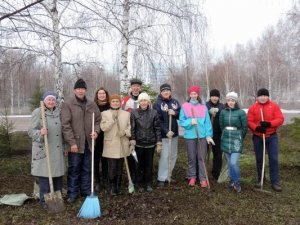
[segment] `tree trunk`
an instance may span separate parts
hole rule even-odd
[[[122,30],[121,49],[121,60],[120,79],[120,91],[125,93],[127,92],[129,87],[128,76],[128,55],[129,35],[129,13],[130,9],[129,0],[125,0],[123,4],[123,11]]]

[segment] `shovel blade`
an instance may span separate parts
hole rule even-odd
[[[44,195],[45,201],[47,205],[49,214],[50,213],[57,213],[61,212],[65,210],[65,206],[63,201],[62,196],[60,191],[57,191],[53,193],[48,193]]]

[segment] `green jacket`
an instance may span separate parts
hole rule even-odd
[[[230,153],[240,153],[242,152],[243,144],[243,140],[245,137],[248,129],[246,113],[242,110],[238,108],[234,108],[232,109],[228,107],[221,111],[220,116],[220,127],[222,131],[221,142],[221,149],[223,152]]]

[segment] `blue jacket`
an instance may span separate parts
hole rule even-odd
[[[213,135],[212,127],[209,114],[206,105],[201,103],[193,104],[189,102],[185,102],[182,106],[180,113],[179,122],[180,126],[181,126],[185,129],[184,134],[184,138],[189,139],[193,139],[197,138],[197,135],[195,129],[195,125],[192,125],[192,120],[193,116],[192,109],[193,109],[195,114],[195,118],[197,118],[197,126],[198,130],[199,138],[203,138],[212,137]]]
[[[175,116],[172,116],[172,125],[171,129],[174,133],[174,137],[178,136],[178,125],[177,120],[179,119],[179,115],[181,107],[179,102],[176,99],[172,98],[168,99],[164,99],[161,95],[159,95],[153,107],[158,113],[161,124],[162,136],[162,138],[167,138],[166,135],[168,133],[169,129],[169,120],[168,109],[172,109],[176,112]]]

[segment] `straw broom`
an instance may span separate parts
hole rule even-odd
[[[89,219],[93,219],[101,216],[100,205],[100,200],[99,202],[98,196],[95,195],[94,190],[94,141],[95,141],[92,137],[92,146],[91,173],[91,194],[85,200],[79,212],[78,211],[77,217]],[[92,133],[94,133],[94,113],[93,111],[92,118]]]

